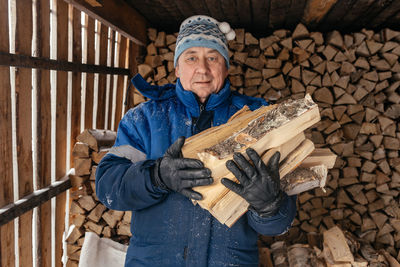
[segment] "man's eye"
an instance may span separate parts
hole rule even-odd
[[[189,57],[188,56],[187,61],[194,61],[197,59],[194,57]]]
[[[209,57],[209,59],[208,57],[209,61],[216,61],[218,59],[215,57]]]

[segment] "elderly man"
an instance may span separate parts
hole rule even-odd
[[[131,82],[150,100],[128,111],[120,123],[115,144],[98,166],[96,176],[96,189],[98,198],[110,209],[133,211],[131,226],[132,236],[126,258],[125,266],[174,266],[258,266],[257,234],[278,235],[288,230],[296,213],[295,197],[289,197],[280,190],[278,169],[279,153],[275,154],[266,166],[252,148],[247,150],[250,161],[246,160],[243,155],[236,153],[233,161],[227,161],[227,168],[239,179],[240,185],[227,179],[221,179],[224,185],[241,196],[249,202],[251,209],[230,228],[221,224],[207,211],[198,206],[192,204],[191,199],[199,200],[203,196],[191,188],[212,184],[213,180],[209,169],[205,168],[201,161],[182,157],[181,149],[184,144],[185,139],[210,127],[223,124],[236,112],[246,105],[253,110],[267,104],[264,99],[250,97],[231,92],[228,78],[229,58],[227,44],[227,39],[234,39],[234,33],[226,22],[220,23],[211,17],[203,16],[194,16],[185,20],[181,25],[177,41],[175,55],[175,68],[178,79],[176,85],[169,84],[161,87],[148,85],[141,76],[136,76]]]

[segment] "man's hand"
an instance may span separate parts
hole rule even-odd
[[[202,200],[202,194],[192,190],[192,187],[208,185],[212,183],[211,172],[207,167],[206,169],[200,160],[187,158],[183,158],[181,150],[186,138],[182,136],[177,139],[174,144],[171,145],[162,157],[157,160],[152,173],[152,180],[155,185],[160,187],[178,192],[191,199],[198,200]]]
[[[266,166],[255,150],[248,148],[246,152],[253,164],[246,160],[243,155],[239,153],[235,153],[233,159],[226,162],[227,167],[236,177],[240,181],[240,185],[226,178],[221,179],[221,183],[229,189],[241,196],[250,204],[250,208],[257,212],[262,217],[269,217],[275,215],[279,210],[283,198],[283,194],[280,188],[279,163],[280,153],[276,152],[270,159]]]

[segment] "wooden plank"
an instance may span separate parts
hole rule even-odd
[[[122,108],[124,95],[123,94],[125,85],[124,80],[124,76],[120,75],[118,77],[117,93],[116,102],[115,125],[118,125],[122,115]],[[120,52],[119,59],[119,66],[125,66],[126,56],[127,40],[123,35],[121,38],[120,49],[119,54]]]
[[[318,25],[318,24],[331,8],[337,1],[338,0],[308,0],[304,11],[303,18],[304,22],[308,25]]]
[[[0,66],[11,66],[23,68],[33,68],[49,70],[66,71],[90,73],[100,73],[122,75],[130,75],[129,70],[124,68],[116,68],[99,65],[68,62],[67,60],[53,60],[46,58],[42,58],[32,57],[28,55],[24,54],[15,54],[3,52],[0,52]]]
[[[356,1],[357,0],[352,0],[348,1],[339,1],[335,3],[328,13],[322,20],[320,24],[321,29],[325,30],[326,31],[334,29],[342,29],[342,25],[340,23],[342,18],[353,8],[358,8],[354,6],[353,6]]]
[[[32,164],[32,98],[32,70],[21,68],[16,70],[16,100],[17,104],[16,108],[17,132],[18,181],[19,191],[19,199],[33,192],[33,184],[32,175],[33,171]],[[16,1],[16,25],[15,48],[16,53],[26,54],[31,55],[32,33],[32,3],[29,1]],[[19,221],[19,262],[21,266],[32,266],[32,210],[20,216]]]
[[[0,227],[0,234],[1,238],[0,247],[0,266],[15,266],[14,234],[14,222],[9,222],[9,223]]]
[[[116,103],[117,99],[116,99],[118,88],[118,77],[117,75],[113,75],[112,80],[112,94],[110,94],[110,107],[111,105],[110,114],[110,129],[114,131],[118,130],[117,129],[116,118],[115,114],[116,112]],[[121,35],[117,32],[115,32],[114,47],[113,53],[114,57],[113,63],[114,67],[119,66],[120,45],[121,43]]]
[[[400,2],[398,1],[394,1],[390,3],[385,2],[387,6],[383,6],[381,12],[375,16],[372,20],[368,22],[368,26],[371,28],[376,28],[381,26],[385,21],[399,12],[400,12]]]
[[[106,94],[105,115],[105,129],[110,129],[111,127],[111,121],[112,99],[112,86],[113,76],[111,75],[107,75],[106,80]],[[107,66],[112,66],[114,63],[114,58],[115,42],[116,32],[110,28],[109,37],[108,47],[107,58]]]
[[[101,74],[99,77],[98,99],[98,103],[96,128],[100,129],[104,129],[105,109],[106,87],[106,75]],[[102,24],[101,23],[100,30],[100,64],[102,65],[106,65],[107,63],[107,54],[108,32],[108,27]]]
[[[398,22],[400,19],[400,12],[399,12],[393,16],[386,21],[385,23],[385,27],[387,27],[395,29],[398,27]]]
[[[97,120],[98,108],[99,88],[99,83],[100,75],[95,73],[94,78],[93,99],[93,103],[92,124],[92,128],[96,129],[97,127]],[[100,64],[100,40],[101,24],[100,22],[96,20],[95,23],[95,33],[94,40],[95,38],[94,50],[95,56],[94,54],[95,60],[95,64],[98,65]]]
[[[137,73],[137,64],[136,57],[137,57],[139,53],[139,49],[138,45],[132,42],[130,43],[129,52],[129,70],[130,68],[132,74],[135,73]],[[127,110],[133,107],[137,103],[134,103],[134,92],[135,88],[130,84],[130,86],[127,101]]]
[[[358,29],[361,28],[366,27],[372,19],[373,19],[380,13],[383,8],[387,6],[389,2],[385,0],[375,0],[377,1],[373,1],[366,11],[357,19],[353,22],[353,27]]]
[[[190,4],[192,8],[192,12],[189,14],[209,14],[209,11],[208,11],[205,3],[204,0],[199,0],[201,1],[191,1]]]
[[[351,8],[347,13],[342,19],[340,25],[342,27],[348,29],[346,30],[354,29],[352,30],[358,29],[352,24],[356,21],[366,13],[369,7],[375,0],[356,0],[354,4],[352,6],[356,8]]]
[[[84,0],[64,0],[66,1],[78,9],[85,12],[93,18],[98,20],[109,27],[121,33],[128,38],[137,43],[143,45],[147,44],[147,37],[146,32],[148,23],[143,16],[139,14],[139,13],[123,0],[107,1],[102,1],[102,7],[94,7],[92,6]]]
[[[86,92],[87,84],[87,74],[82,72],[81,77],[81,88],[80,92],[81,96],[80,103],[81,107],[80,112],[81,112],[80,117],[81,118],[80,131],[83,131],[85,128],[85,122],[86,100],[87,96]],[[84,13],[81,14],[82,22],[82,34],[81,38],[82,50],[82,63],[86,64],[87,62],[87,31],[88,19],[88,15]]]
[[[62,267],[63,265],[62,261],[63,251],[63,235],[65,231],[65,206],[67,205],[66,201],[67,197],[67,192],[64,192],[57,195],[56,200],[56,241],[56,248],[55,252],[56,252],[55,262],[57,267]]]
[[[39,161],[41,141],[39,138],[40,130],[40,123],[38,123],[40,118],[40,89],[39,91],[40,83],[40,70],[36,69],[32,69],[32,149],[33,171],[32,175],[33,183],[33,190],[39,190],[41,187],[41,182],[39,176]],[[32,229],[32,251],[33,265],[37,266],[41,266],[41,242],[40,238],[41,234],[40,223],[40,208],[33,208]],[[32,51],[31,55],[36,57],[40,56],[40,1],[32,2],[32,24],[33,28],[32,41]]]
[[[187,15],[184,14],[194,14],[191,6],[189,2],[185,1],[176,1],[177,8],[183,15],[179,23],[176,28],[176,31],[179,31],[179,26],[181,22],[187,18]],[[143,7],[139,3],[138,7],[139,9]]]
[[[251,18],[252,16],[250,15],[252,10],[251,9],[251,0],[241,0],[239,5],[236,6],[238,15],[239,15],[239,22],[238,22],[241,26],[242,27],[249,29],[251,26],[251,22],[252,24]]]
[[[159,12],[158,14],[163,15],[163,20],[165,16],[165,18],[168,22],[168,16],[170,16],[170,14],[174,14],[175,20],[175,21],[180,22],[187,18],[184,16],[180,10],[177,5],[177,1],[171,1],[167,0],[165,1],[161,0],[158,1],[154,2],[154,5],[153,10],[156,10],[157,8],[162,10],[164,12]],[[154,15],[153,19],[151,19],[146,14],[146,18],[147,16],[153,24],[155,20],[156,22],[157,20],[157,14],[152,14]],[[172,21],[167,25],[164,26],[170,27],[176,23]],[[175,27],[177,31],[179,25],[174,26]],[[164,28],[158,26],[160,25],[156,25],[157,28]],[[150,3],[145,3],[143,4],[147,5]],[[136,10],[141,10],[140,8]]]
[[[58,180],[66,175],[66,171],[67,131],[67,104],[68,94],[67,90],[68,82],[68,73],[63,71],[57,71],[57,97],[56,142],[56,179]],[[62,0],[57,0],[57,60],[61,60],[68,61],[68,4]],[[62,245],[63,234],[65,230],[65,208],[66,194],[62,193],[56,197],[55,240],[55,259],[56,266],[62,266],[62,254],[63,252]]]
[[[94,75],[88,73],[86,79],[87,79],[86,88],[86,93],[85,114],[85,129],[92,128],[93,103],[94,85]],[[95,22],[93,18],[88,17],[87,30],[87,64],[94,64],[95,49],[94,45],[95,29]]]
[[[253,27],[255,32],[264,33],[267,31],[267,30],[269,18],[270,2],[270,0],[252,0],[251,3],[252,10],[251,11],[253,15],[252,16],[252,29]]]
[[[235,1],[227,0],[221,0],[221,7],[224,11],[225,19],[227,22],[238,21],[238,15],[236,6]]]
[[[306,0],[291,0],[290,6],[287,11],[286,19],[285,23],[285,27],[289,29],[294,29],[299,22],[300,24],[306,3]]]
[[[272,0],[270,1],[270,5],[269,24],[268,22],[269,27],[276,29],[283,27],[285,23],[287,10],[289,9],[290,5],[290,1]]]
[[[38,178],[40,187],[44,187],[51,184],[51,156],[49,152],[51,148],[50,139],[51,134],[50,133],[51,128],[50,124],[51,120],[50,113],[50,71],[46,70],[40,70],[39,75],[40,85],[38,89],[38,92],[40,96],[39,109],[39,122],[38,139],[40,140],[39,155],[39,174]],[[40,243],[39,245],[41,266],[51,266],[51,233],[49,230],[49,226],[51,223],[51,208],[49,202],[45,202],[47,203],[40,206]],[[39,33],[39,45],[40,49],[39,53],[40,57],[46,58],[50,58],[50,1],[46,0],[40,0],[40,8],[38,9]]]
[[[69,178],[70,177],[66,176],[61,179],[55,183],[49,186],[43,188],[22,198],[17,202],[5,206],[0,209],[0,226],[4,226],[16,218],[22,215],[36,207],[40,206],[40,205],[54,197],[71,188],[71,183]]]
[[[72,78],[72,108],[71,121],[71,140],[73,140],[70,145],[74,145],[76,138],[80,133],[80,113],[81,106],[80,108],[81,86],[80,88],[81,80],[81,73],[77,72],[74,72]],[[74,8],[72,22],[73,20],[73,49],[72,54],[73,62],[81,62],[82,55],[81,44],[81,12]],[[71,165],[73,159],[71,157]]]
[[[121,120],[127,110],[127,104],[128,90],[130,83],[130,77],[128,76],[124,76],[123,79],[123,100],[121,114]],[[128,39],[126,39],[125,60],[124,66],[125,68],[129,68],[130,56],[131,56],[129,52],[130,52],[130,45],[132,42]]]
[[[221,6],[221,2],[217,0],[204,0],[206,6],[209,12],[210,16],[218,20],[219,21],[225,21],[224,11]],[[183,15],[182,16],[183,18]]]
[[[1,120],[0,127],[0,143],[1,147],[0,156],[3,159],[0,165],[0,172],[2,176],[0,188],[0,207],[1,207],[13,201],[12,178],[13,174],[12,169],[12,150],[11,146],[12,142],[11,135],[11,121],[10,82],[10,75],[9,68],[5,67],[0,67],[0,88],[3,88],[0,91],[0,111]],[[1,3],[4,8],[0,12],[0,35],[5,38],[0,38],[0,51],[9,51],[8,41],[8,18],[7,11],[8,1],[1,0]]]
[[[1,144],[0,157],[2,160],[0,164],[0,172],[3,176],[0,180],[0,207],[10,203],[13,201],[13,182],[12,159],[12,154],[11,123],[10,80],[10,72],[8,67],[0,67],[0,95],[0,146]],[[14,251],[14,222],[9,223],[0,227],[0,236],[1,240],[0,245],[0,266],[15,266]],[[0,6],[2,7],[0,10],[0,37],[0,51],[5,52],[9,52],[8,0],[0,0]]]
[[[177,6],[180,1],[161,0],[156,1],[135,1],[134,5],[134,9],[139,10],[142,15],[145,16],[150,23],[149,27],[153,27],[159,29],[163,29],[165,28],[177,30],[179,26],[179,22],[184,20],[187,16],[180,15],[181,9],[178,7],[177,13],[168,13],[167,9],[168,10],[172,8],[176,4]],[[191,8],[186,14],[194,14]],[[173,20],[170,19],[171,15],[169,14],[174,14],[175,19]],[[190,4],[186,5],[189,7]]]

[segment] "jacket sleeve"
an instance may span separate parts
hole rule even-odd
[[[121,121],[119,125],[116,142],[107,155],[100,162],[96,170],[96,193],[99,200],[106,206],[111,209],[118,210],[140,210],[151,206],[163,200],[169,192],[153,185],[151,181],[150,174],[151,168],[154,164],[154,160],[149,160],[145,154],[146,148],[145,140],[136,126],[141,124],[131,120],[139,114],[128,113]]]
[[[280,208],[279,212],[275,215],[271,217],[267,218],[263,218],[259,216],[256,212],[249,210],[247,214],[249,224],[254,230],[260,234],[265,235],[271,236],[278,235],[282,234],[288,231],[292,224],[296,213],[296,202],[297,196],[287,196],[285,193],[285,197]]]
[[[153,160],[140,161],[133,163],[128,159],[119,157],[108,153],[101,161],[96,170],[96,193],[99,200],[106,206],[111,209],[118,210],[138,210],[146,208],[155,204],[163,200],[168,192],[153,185],[150,178],[150,167],[154,164]]]

